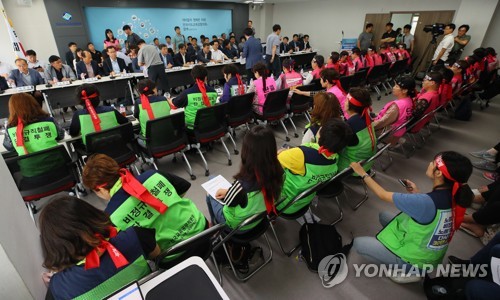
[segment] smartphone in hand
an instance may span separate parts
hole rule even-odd
[[[409,186],[408,184],[406,180],[407,179],[398,179],[398,181],[403,187],[407,188],[411,188],[410,184]]]

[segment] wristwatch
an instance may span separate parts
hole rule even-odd
[[[366,173],[360,177],[362,178],[360,179],[364,180],[365,178],[370,176],[370,175]]]

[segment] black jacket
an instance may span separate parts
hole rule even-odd
[[[113,67],[111,61],[111,60],[109,57],[104,60],[103,65],[104,74],[107,76],[113,71]],[[117,60],[120,70],[120,72],[123,72],[124,69],[126,72],[130,72],[130,71],[126,64],[124,60],[118,57],[117,56]]]
[[[89,78],[87,72],[86,66],[84,62],[85,61],[79,61],[76,65],[77,79],[81,79],[81,74],[83,73],[87,74],[85,76],[86,79]],[[97,62],[91,60],[91,64],[95,76],[99,75],[103,75],[99,67],[98,66]]]

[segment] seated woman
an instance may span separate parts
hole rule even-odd
[[[256,79],[249,85],[248,93],[255,92],[254,101],[254,111],[258,114],[262,115],[263,111],[264,104],[268,93],[277,90],[276,86],[276,82],[272,76],[268,77],[267,69],[265,63],[258,63],[254,65],[253,70],[252,70]]]
[[[376,131],[391,130],[400,126],[413,117],[413,99],[416,95],[415,86],[416,88],[415,80],[410,77],[403,77],[398,79],[397,79],[392,91],[394,95],[397,99],[387,103],[374,120],[373,124]],[[394,145],[398,143],[400,139],[406,132],[406,127],[405,127],[395,132],[388,138],[388,142]]]
[[[171,105],[177,107],[177,108],[184,107],[186,128],[189,130],[193,130],[197,111],[201,108],[210,107],[216,103],[218,96],[214,88],[206,84],[208,73],[207,69],[201,65],[195,65],[191,71],[191,75],[195,81],[195,84],[191,87],[183,91],[180,95],[173,99],[168,100]]]
[[[315,95],[313,99],[314,104],[313,109],[311,113],[311,121],[306,127],[303,138],[301,144],[312,143],[310,142],[316,143],[317,139],[316,135],[322,125],[332,119],[337,119],[341,120],[341,110],[340,105],[338,100],[334,94],[322,92]]]
[[[99,198],[109,201],[104,211],[109,215],[114,225],[120,230],[124,230],[132,226],[137,226],[156,230],[156,239],[162,251],[166,250],[170,247],[203,231],[208,225],[205,218],[192,201],[183,196],[190,187],[190,183],[183,179],[174,175],[153,170],[149,170],[135,177],[126,169],[120,169],[119,165],[111,157],[101,154],[90,156],[84,168],[82,176],[84,185],[94,191]]]
[[[222,71],[224,76],[225,81],[222,97],[221,95],[220,102],[225,103],[229,101],[232,96],[245,94],[246,87],[242,80],[237,67],[233,64],[228,64],[223,67]]]
[[[401,283],[421,280],[418,276],[406,276],[413,267],[422,270],[424,264],[436,266],[442,262],[449,244],[456,230],[460,227],[466,208],[470,205],[473,195],[471,189],[466,184],[472,172],[472,166],[469,159],[453,151],[438,153],[427,168],[426,175],[432,180],[433,188],[431,192],[423,194],[412,181],[406,179],[407,189],[410,194],[395,193],[387,191],[368,175],[362,166],[356,162],[352,163],[351,167],[364,181],[368,187],[381,199],[388,202],[393,202],[401,212],[396,216],[385,211],[379,214],[380,223],[384,228],[374,237],[355,237],[353,248],[362,256],[376,263],[397,265],[406,271],[402,274],[392,274],[391,279]]]
[[[334,51],[333,51],[327,61],[325,68],[329,68],[334,69],[338,72],[340,73],[340,66],[339,61],[340,55],[338,52]]]
[[[468,67],[468,63],[464,60],[459,60],[452,65],[450,69],[453,71],[454,75],[451,81],[452,89],[452,93],[455,94],[461,89],[463,81],[464,81],[464,73],[467,69]]]
[[[64,139],[64,131],[52,117],[42,109],[36,100],[32,95],[25,93],[20,93],[11,95],[9,102],[9,116],[3,144],[6,150],[10,151],[15,150],[19,156],[37,152],[51,148],[58,145],[57,141]],[[47,176],[47,172],[59,164],[63,167],[64,161],[56,157],[40,157],[40,160],[35,161],[31,160],[21,162],[21,171],[24,177],[34,177],[40,175]]]
[[[135,101],[134,110],[134,117],[140,121],[140,135],[137,141],[142,147],[146,147],[146,125],[147,121],[170,115],[170,107],[169,103],[165,97],[159,95],[156,86],[154,82],[148,79],[138,81],[137,88],[140,94],[140,98]]]
[[[295,87],[302,85],[303,83],[303,79],[301,75],[294,70],[294,61],[290,59],[285,59],[282,64],[283,73],[280,75],[276,83],[277,83],[277,89],[283,89],[290,88],[291,92]]]
[[[369,112],[372,103],[369,91],[363,88],[351,88],[347,97],[344,110],[349,116],[347,123],[351,128],[354,134],[347,147],[339,153],[338,169],[341,171],[348,167],[353,162],[357,162],[369,158],[375,154],[376,148],[377,140]],[[368,164],[364,164],[364,168],[368,171],[371,167],[372,163]]]
[[[219,189],[216,194],[217,200],[208,195],[206,200],[209,212],[213,223],[224,223],[231,228],[234,229],[242,222],[253,215],[267,211],[268,213],[275,212],[275,201],[277,202],[280,196],[283,183],[283,170],[277,158],[276,151],[277,151],[276,140],[272,130],[266,127],[260,125],[251,128],[244,136],[241,153],[241,164],[239,172],[234,176],[235,180],[230,189]],[[259,223],[254,223],[243,227],[242,230],[247,230],[254,227]]]
[[[154,230],[134,227],[119,231],[114,227],[107,214],[78,198],[66,196],[59,196],[48,203],[42,211],[39,218],[42,249],[44,258],[44,266],[54,273],[44,273],[44,280],[49,282],[49,288],[47,294],[47,299],[102,299],[124,286],[149,274],[151,271],[146,260],[155,258],[161,251],[156,243]]]
[[[312,72],[308,73],[307,77],[304,79],[303,84],[306,85],[310,84],[314,79],[319,79],[320,77],[320,73],[324,68],[324,57],[321,55],[315,55],[311,62],[312,70],[313,68]]]
[[[348,52],[343,50],[340,54],[339,62],[340,66],[340,72],[339,72],[341,76],[346,76],[353,75],[355,72],[355,66],[350,57]]]
[[[346,98],[346,94],[342,87],[340,83],[340,76],[338,72],[334,69],[323,69],[320,73],[320,84],[326,91],[335,95],[339,102],[342,110],[344,109],[343,106]],[[302,95],[312,97],[319,93],[325,90],[315,91],[301,91],[295,88],[294,93]],[[345,113],[344,116],[346,118],[349,116]]]
[[[334,176],[337,172],[338,153],[346,146],[352,135],[352,131],[350,127],[340,119],[330,119],[322,126],[317,135],[318,143],[307,143],[300,146],[289,149],[281,149],[278,153],[278,159],[285,172],[285,181],[283,185],[282,194],[280,198],[282,200],[277,207],[278,211],[284,209],[296,196],[320,182],[328,180]],[[315,193],[308,197],[300,200],[289,207],[284,211],[287,214],[293,214],[305,207],[311,202],[315,195]]]
[[[86,136],[87,134],[115,127],[121,124],[127,123],[128,119],[111,106],[100,106],[99,91],[95,85],[91,84],[83,84],[76,89],[76,97],[80,105],[84,107],[82,110],[75,111],[73,115],[69,131],[70,135],[74,137],[81,134],[83,143],[86,144]]]

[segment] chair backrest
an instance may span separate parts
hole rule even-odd
[[[392,134],[402,129],[407,127],[408,125],[414,121],[414,117],[412,117],[410,118],[402,124],[395,128],[390,129],[382,133],[377,139],[379,141],[383,140],[383,139]]]
[[[254,92],[241,95],[236,95],[231,97],[227,104],[226,110],[228,122],[231,126],[232,123],[238,123],[243,122],[240,124],[246,123],[246,121],[252,118],[253,114],[253,101],[255,94]]]
[[[202,108],[197,111],[194,125],[194,129],[195,135],[198,139],[202,137],[205,138],[214,135],[220,134],[227,131],[227,125],[225,116],[226,112],[227,102],[222,104],[217,104],[210,107],[206,107]]]
[[[357,87],[364,84],[366,81],[367,73],[367,69],[363,69],[353,74],[353,78],[351,82],[351,87]],[[347,91],[349,91],[345,89],[345,88],[343,89]]]
[[[263,117],[279,117],[285,115],[287,110],[286,103],[288,98],[289,88],[285,89],[274,91],[267,94],[263,109]]]
[[[154,156],[159,153],[166,152],[179,148],[183,145],[187,145],[188,141],[185,129],[185,120],[184,111],[155,119],[147,121],[146,126],[146,145],[150,155]]]
[[[340,80],[341,85],[344,90],[347,91],[350,89],[352,81],[354,77],[354,73],[353,75],[345,76],[341,76],[339,80]]]
[[[173,255],[181,253],[185,251],[194,250],[201,246],[208,245],[211,247],[213,241],[217,239],[226,226],[223,224],[215,224],[215,225],[185,240],[178,243],[166,250],[161,253],[155,260],[157,266],[167,257]]]
[[[317,79],[313,79],[310,84],[313,85],[313,90],[311,91],[316,91],[321,90],[324,88],[321,85],[320,79],[319,78]]]
[[[131,151],[127,145],[135,140],[132,123],[128,121],[128,123],[98,132],[91,133],[86,136],[86,146],[88,155],[96,153],[105,154],[115,159],[125,153],[130,153]]]
[[[277,212],[277,216],[279,216],[289,208],[297,202],[310,196],[318,191],[322,186],[323,182],[318,182],[313,186],[297,195],[284,207],[278,211]],[[275,205],[278,207],[279,203]]]
[[[311,97],[297,94],[298,93],[293,93],[292,97],[290,99],[290,111],[295,112],[302,112],[308,110],[311,104]],[[315,87],[312,83],[308,85],[302,86],[297,87],[298,90],[303,91],[313,91]]]
[[[383,70],[386,68],[384,64],[380,64],[382,65],[377,65],[372,68],[371,72],[367,75],[367,79],[369,83],[376,81],[380,76]]]
[[[443,105],[438,106],[438,107],[417,119],[415,121],[415,118],[412,118],[413,123],[410,123],[408,127],[407,128],[407,132],[416,133],[418,133],[419,130],[425,126],[425,124],[421,128],[420,126],[422,122],[426,122],[432,117],[433,117],[436,112],[443,108]],[[415,131],[413,130],[418,124],[420,128]]]
[[[214,246],[213,251],[217,250],[222,244],[226,242],[236,235],[252,235],[256,232],[260,233],[264,226],[266,230],[269,225],[267,218],[267,211],[263,211],[265,212],[258,213],[251,216],[240,223],[237,227],[233,229],[227,234],[224,237],[221,241]],[[253,228],[243,231],[241,229],[251,224],[258,222],[259,221],[268,223],[263,225],[261,223]]]

